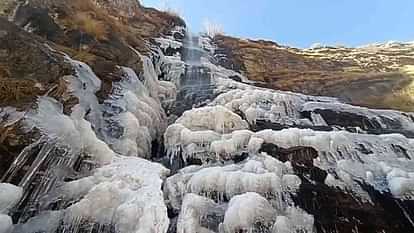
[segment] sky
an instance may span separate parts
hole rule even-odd
[[[244,38],[272,40],[280,44],[304,48],[308,47],[314,44],[356,46],[379,42],[394,41],[414,41],[414,0],[141,0],[144,5],[164,9],[169,9],[179,13],[186,21],[191,30],[195,32],[203,31],[204,22],[209,21],[221,26],[225,34]]]

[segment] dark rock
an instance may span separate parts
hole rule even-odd
[[[313,167],[313,159],[318,158],[318,152],[314,148],[306,147],[297,147],[285,149],[277,146],[273,144],[265,143],[261,146],[260,152],[265,152],[275,158],[283,162],[290,161],[296,174],[302,177],[306,177],[318,183],[324,183],[327,176],[327,172],[317,167]]]
[[[404,201],[394,198],[388,193],[380,193],[370,186],[365,184],[360,184],[369,194],[374,203],[363,202],[354,193],[325,185],[324,182],[328,173],[318,168],[313,165],[313,159],[317,158],[318,154],[315,149],[306,147],[298,147],[285,149],[272,144],[265,143],[260,150],[284,162],[289,160],[293,167],[295,174],[301,178],[302,183],[298,192],[293,197],[295,204],[314,216],[315,222],[315,226],[318,232],[341,232],[345,233],[352,232],[368,233],[377,232],[404,233],[412,232],[414,229],[409,219],[414,217],[413,209],[414,201]]]
[[[255,124],[251,125],[251,130],[256,132],[267,129],[278,130],[280,130],[295,127],[293,128],[306,129],[310,129],[318,131],[330,131],[334,130],[334,127],[330,126],[317,126],[297,125],[289,125],[272,122],[263,120],[256,120]]]
[[[312,184],[305,180],[307,179],[302,179],[302,184],[298,193],[294,198],[295,204],[309,213],[314,215],[316,228],[318,232],[341,232],[346,233],[350,232],[371,233],[375,232],[404,233],[414,232],[413,226],[404,214],[399,205],[403,206],[407,210],[413,210],[414,201],[403,201],[392,198],[389,194],[382,194],[376,191],[375,194],[371,194],[374,203],[361,202],[355,195],[320,183]],[[411,219],[413,215],[411,212]]]
[[[386,124],[384,128],[376,119],[371,119],[367,116],[357,114],[349,112],[343,112],[335,110],[327,109],[314,109],[313,112],[321,115],[328,125],[332,126],[336,126],[345,128],[350,129],[354,127],[358,127],[371,134],[382,134],[399,133],[411,138],[414,137],[414,132],[404,129],[400,122],[395,120],[380,116],[382,124]],[[306,118],[311,119],[311,112],[303,111],[301,113],[302,117]]]

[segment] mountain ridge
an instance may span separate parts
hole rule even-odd
[[[413,64],[413,43],[385,44],[358,48],[332,47],[324,47],[313,49],[300,49],[283,46],[271,41],[238,39],[233,37],[217,35],[214,40],[218,47],[216,56],[224,55],[224,58],[219,60],[219,64],[229,68],[233,68],[245,74],[253,81],[263,82],[275,89],[288,90],[314,95],[325,95],[338,97],[346,101],[354,104],[377,108],[391,108],[409,111],[413,110],[412,93],[412,76],[402,70]],[[363,89],[370,94],[358,91],[361,85],[368,87]],[[370,98],[365,99],[368,95]]]

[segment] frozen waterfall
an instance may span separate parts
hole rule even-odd
[[[73,75],[62,78],[69,84],[69,93],[80,101],[67,113],[63,112],[63,104],[48,96],[39,96],[35,110],[23,113],[11,108],[0,109],[0,126],[9,126],[21,121],[28,133],[36,134],[36,139],[22,151],[5,173],[0,175],[0,233],[58,233],[62,232],[131,233],[293,233],[334,232],[333,228],[326,227],[319,214],[320,193],[339,193],[343,198],[352,197],[349,202],[374,206],[379,203],[392,209],[392,214],[403,217],[394,223],[413,230],[414,172],[414,114],[388,110],[373,110],[341,103],[336,98],[311,96],[256,87],[243,75],[216,65],[214,54],[215,45],[207,35],[193,35],[179,26],[173,32],[155,40],[149,56],[140,55],[144,71],[140,74],[129,67],[118,66],[122,79],[112,84],[111,95],[101,104],[95,94],[101,89],[101,80],[87,64],[66,56],[66,62],[73,67]],[[319,187],[313,194],[308,187]],[[184,39],[174,37],[178,32]]]

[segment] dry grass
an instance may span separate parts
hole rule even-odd
[[[94,37],[99,40],[107,40],[109,31],[110,31],[109,26],[105,21],[108,17],[105,11],[96,6],[91,0],[73,0],[71,6],[73,10],[70,25],[73,28],[77,28],[82,31]]]
[[[14,7],[16,3],[11,0],[1,0],[0,3],[0,15],[8,15]]]
[[[28,80],[21,80],[4,79],[0,80],[0,104],[2,104],[6,103],[10,105],[10,103],[12,104],[29,98],[30,99],[40,94],[38,89],[34,88],[35,82]]]
[[[104,22],[97,20],[92,14],[83,12],[80,12],[75,15],[74,16],[74,23],[79,26],[80,30],[86,33],[95,37],[96,39],[101,40],[107,40],[108,38],[108,30]]]
[[[401,90],[403,91],[399,91],[380,99],[376,99],[368,100],[368,107],[383,108],[390,109],[394,109],[407,112],[413,112],[414,110],[414,100],[409,91],[405,90]]]
[[[404,73],[413,79],[411,82],[401,89],[397,90],[381,99],[374,99],[373,101],[369,102],[371,106],[379,108],[388,108],[395,109],[407,112],[414,112],[414,76],[413,70],[414,66],[407,66],[402,69],[403,74]]]
[[[69,23],[71,28],[77,28],[86,33],[94,37],[99,40],[108,40],[110,34],[116,34],[124,38],[128,37],[131,33],[128,28],[129,28],[128,21],[120,16],[114,16],[110,14],[107,10],[98,6],[91,0],[73,0],[71,3],[72,13],[73,15],[69,17]],[[71,22],[71,18],[73,21]]]

